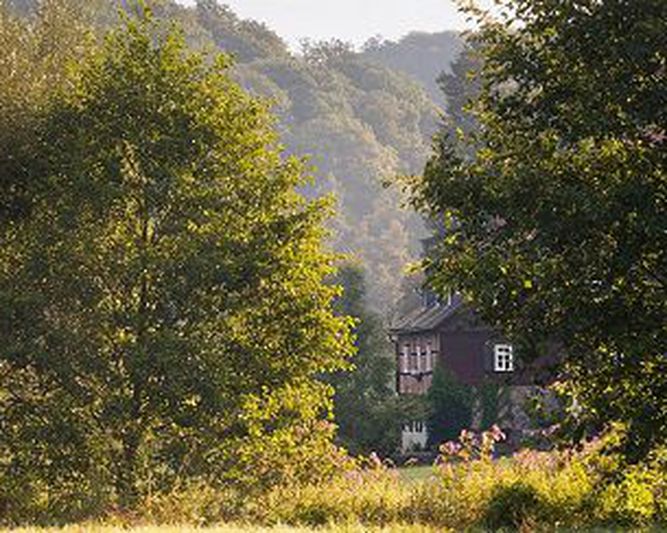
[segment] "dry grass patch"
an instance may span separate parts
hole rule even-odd
[[[191,532],[202,533],[234,533],[239,532],[262,533],[363,533],[367,532],[374,533],[430,533],[437,531],[429,527],[416,525],[403,525],[397,524],[383,528],[362,526],[358,524],[332,525],[319,528],[294,527],[278,525],[271,527],[261,527],[252,525],[234,524],[229,524],[200,528],[187,525],[157,526],[145,526],[129,528],[125,527],[90,524],[76,525],[62,528],[21,528],[9,530],[0,530],[15,533],[187,533]]]

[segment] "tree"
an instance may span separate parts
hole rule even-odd
[[[343,43],[311,43],[308,56],[291,54],[282,40],[263,24],[241,18],[217,0],[202,0],[185,5],[175,0],[161,0],[152,3],[155,19],[178,23],[182,30],[191,50],[218,50],[235,58],[229,76],[254,94],[273,99],[282,134],[281,139],[289,153],[310,156],[314,167],[315,185],[302,188],[309,194],[337,191],[339,209],[328,227],[332,229],[332,245],[337,251],[354,253],[360,257],[370,275],[367,279],[370,305],[381,311],[390,308],[399,296],[397,272],[417,255],[422,228],[419,217],[411,210],[400,208],[408,201],[396,187],[383,189],[383,183],[398,175],[420,173],[430,153],[430,139],[437,126],[438,108],[421,85],[424,76],[412,77],[392,62],[404,47],[389,47],[381,54],[349,53]],[[48,27],[81,36],[76,30],[77,22],[84,19],[99,37],[119,23],[119,6],[127,13],[133,3],[116,0],[40,0],[40,6],[67,1],[72,7],[71,15]],[[407,65],[419,54],[423,57],[429,47],[434,61],[424,73],[432,86],[438,70],[449,63],[449,55],[435,59],[439,52],[450,46],[457,50],[460,42],[451,35],[433,40],[426,36],[406,40],[409,50]],[[32,0],[4,0],[5,4],[24,8],[12,11],[25,13],[28,20],[35,18],[36,3]],[[42,53],[53,49],[47,44],[39,49]],[[15,76],[21,77],[22,69],[15,69]],[[7,53],[0,60],[13,56]]]
[[[0,3],[0,46],[3,52],[0,58],[0,170],[0,224],[26,216],[30,210],[30,200],[27,191],[38,172],[37,166],[42,162],[36,158],[35,148],[37,131],[44,118],[44,111],[48,97],[67,83],[66,65],[83,57],[86,51],[87,35],[83,26],[74,15],[75,9],[70,0],[49,0],[41,3],[38,14],[34,19],[20,18],[14,15],[14,10],[28,9],[29,5],[18,3],[6,5]]]
[[[463,429],[468,429],[472,426],[473,412],[473,393],[471,388],[462,383],[449,371],[440,365],[436,365],[433,376],[432,384],[427,394],[427,400],[429,411],[427,423],[429,439],[429,446],[437,446],[443,442],[457,439]]]
[[[334,315],[331,303],[339,289],[322,281],[334,273],[333,257],[322,248],[323,221],[330,211],[327,199],[307,201],[295,191],[307,178],[300,160],[282,157],[267,104],[246,94],[226,76],[227,58],[211,60],[187,53],[180,33],[155,26],[149,12],[145,12],[108,36],[103,47],[73,71],[67,90],[50,99],[34,152],[44,164],[30,189],[32,216],[1,227],[0,276],[0,497],[13,498],[13,490],[45,492],[54,513],[67,505],[73,492],[87,496],[104,492],[131,502],[143,489],[167,489],[180,477],[199,476],[214,482],[276,482],[287,474],[301,480],[330,466],[332,426],[327,422],[331,392],[316,376],[342,367],[350,351],[347,317]]]
[[[479,96],[480,80],[478,73],[481,67],[480,59],[474,47],[469,45],[461,51],[457,59],[451,66],[451,72],[443,72],[438,78],[438,83],[447,100],[446,112],[446,127],[450,129],[452,134],[457,135],[457,130],[462,130],[463,134],[472,134],[477,126],[474,120],[473,114],[469,112],[468,106]]]
[[[481,91],[472,108],[479,128],[460,141],[441,135],[436,144],[436,154],[425,168],[424,179],[415,186],[415,203],[449,229],[427,270],[435,288],[458,287],[486,321],[522,343],[522,357],[529,358],[542,340],[557,341],[562,346],[563,368],[581,404],[600,420],[622,420],[630,426],[626,450],[631,457],[640,458],[654,443],[667,438],[667,300],[665,292],[667,226],[664,128],[667,110],[665,41],[667,5],[659,0],[589,2],[585,0],[547,2],[512,1],[504,23],[480,16],[481,28],[475,40],[484,62],[480,75]]]
[[[443,71],[447,73],[466,43],[457,31],[447,31],[435,33],[416,32],[412,31],[397,41],[382,40],[378,37],[373,37],[364,44],[362,52],[364,58],[372,62],[385,65],[397,71],[406,73],[413,79],[418,80],[427,91],[432,100],[440,106],[444,106],[443,94],[439,89],[438,77]]]
[[[397,414],[396,396],[393,388],[395,367],[393,352],[381,320],[377,314],[369,310],[365,299],[366,293],[363,270],[355,265],[349,264],[340,269],[338,280],[344,291],[337,305],[340,314],[356,318],[356,352],[351,361],[353,367],[351,371],[337,373],[328,380],[335,388],[334,405],[335,418],[338,426],[338,440],[353,454],[367,454],[375,452],[384,456],[392,454],[398,446],[400,431],[400,418]]]

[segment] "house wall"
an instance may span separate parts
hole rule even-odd
[[[432,374],[427,375],[417,376],[400,376],[399,394],[407,394],[422,395],[427,393],[432,383]]]
[[[519,386],[543,385],[552,381],[555,375],[554,366],[558,361],[562,348],[554,343],[548,343],[536,348],[542,355],[533,361],[521,361],[521,351],[515,345],[514,356],[514,372],[495,372],[494,367],[494,345],[499,344],[511,344],[503,337],[491,329],[479,323],[471,313],[463,313],[438,329],[439,343],[439,362],[454,373],[462,383],[473,385],[479,385],[486,382],[494,382],[502,385]]]
[[[473,386],[491,382],[506,385],[526,385],[540,383],[533,368],[522,368],[518,360],[514,372],[494,372],[493,350],[495,345],[507,342],[490,330],[481,328],[471,329],[456,328],[452,329],[421,333],[402,334],[398,336],[396,343],[396,364],[398,369],[396,389],[399,394],[425,394],[431,385],[433,372],[436,362],[451,372],[462,383]]]
[[[451,331],[439,333],[440,341],[439,363],[454,374],[460,382],[470,385],[476,385],[481,384],[489,373],[493,374],[492,370],[487,361],[490,357],[489,351],[491,350],[490,335],[488,331]]]
[[[439,356],[440,350],[440,336],[435,332],[428,332],[403,335],[399,336],[396,345],[396,358],[398,371],[397,376],[397,391],[401,394],[425,394],[431,386],[433,369]]]
[[[397,389],[398,394],[426,394],[432,383],[433,371],[436,363],[451,371],[460,382],[475,387],[491,382],[501,385],[506,392],[499,407],[498,422],[504,428],[509,429],[517,435],[529,428],[531,422],[524,409],[526,399],[535,389],[535,385],[547,383],[554,377],[549,365],[558,360],[559,346],[547,344],[539,351],[545,353],[531,365],[522,366],[520,359],[515,359],[514,372],[495,372],[494,367],[494,345],[508,343],[505,339],[477,320],[471,312],[464,311],[450,318],[435,330],[420,332],[400,332],[396,339]],[[402,434],[402,449],[406,451],[425,445],[428,436],[425,427],[421,433],[404,428]],[[477,405],[475,411],[473,427],[478,429],[481,424],[481,406]]]

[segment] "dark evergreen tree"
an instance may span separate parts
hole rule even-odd
[[[446,123],[444,130],[453,135],[457,135],[461,133],[469,135],[473,134],[476,128],[472,107],[481,90],[480,72],[481,68],[481,58],[479,52],[475,51],[474,42],[466,46],[452,65],[450,72],[443,72],[438,78],[438,83],[447,100],[445,119]]]
[[[469,429],[472,423],[473,415],[473,393],[471,387],[458,381],[455,375],[440,364],[436,364],[434,371],[432,384],[427,394],[427,402],[429,411],[427,424],[429,436],[428,447],[435,447],[444,442],[457,439],[463,429]]]
[[[366,454],[373,452],[385,456],[395,452],[399,442],[401,422],[400,415],[397,411],[398,403],[394,390],[395,376],[395,362],[392,348],[379,315],[369,309],[366,297],[366,287],[363,270],[359,266],[347,265],[340,269],[338,281],[345,291],[336,305],[340,313],[355,317],[356,352],[351,361],[353,366],[350,371],[336,374],[328,381],[335,387],[334,406],[335,419],[338,426],[338,441],[354,454]]]

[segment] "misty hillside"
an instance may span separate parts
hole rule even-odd
[[[397,42],[389,41],[384,41],[378,38],[371,39],[365,44],[362,56],[365,60],[379,63],[397,71],[404,73],[424,87],[435,103],[444,104],[444,95],[436,80],[442,72],[451,72],[451,65],[457,58],[463,47],[462,37],[456,32],[450,30],[438,33],[412,32]]]
[[[289,153],[309,154],[316,169],[316,184],[309,194],[332,192],[338,196],[338,215],[334,223],[333,245],[339,250],[356,255],[367,270],[372,302],[387,312],[399,298],[402,274],[406,264],[417,256],[422,232],[420,219],[402,208],[399,188],[381,186],[401,174],[421,172],[430,150],[430,139],[436,128],[443,100],[435,80],[441,71],[447,70],[461,49],[461,39],[453,31],[434,34],[413,33],[398,42],[370,40],[360,53],[341,42],[310,43],[299,56],[291,54],[282,39],[263,24],[238,18],[231,9],[212,0],[199,0],[194,8],[183,7],[172,0],[164,0],[154,9],[160,18],[178,21],[184,30],[189,44],[197,49],[222,51],[235,57],[233,76],[247,89],[256,94],[271,98],[283,132],[283,140]],[[117,19],[116,4],[113,0],[88,0],[77,13],[99,27],[106,27]],[[9,0],[23,16],[34,8],[37,0]]]

